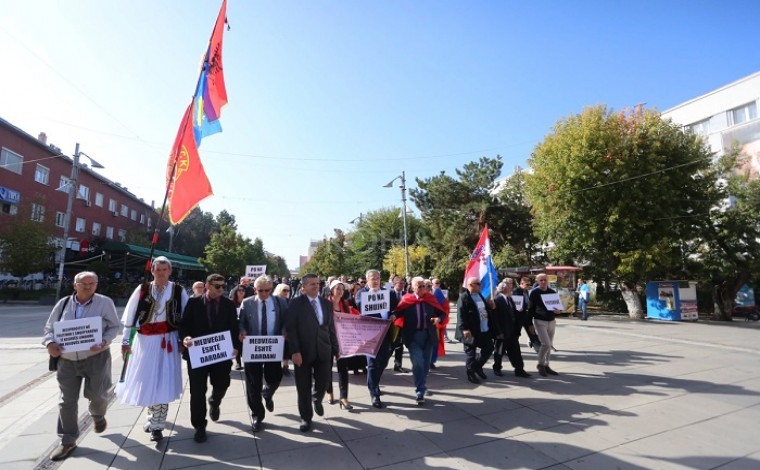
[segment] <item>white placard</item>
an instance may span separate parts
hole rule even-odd
[[[386,319],[388,318],[388,312],[390,308],[390,291],[384,290],[380,290],[375,292],[364,291],[360,293],[360,299],[361,309],[360,314],[366,316],[371,316]]]
[[[551,311],[553,310],[558,311],[562,311],[564,308],[563,304],[558,293],[548,293],[546,294],[541,294],[542,301],[547,310]]]
[[[520,295],[512,295],[511,297],[515,305],[516,310],[518,311],[522,311],[523,307],[524,300],[524,296]]]
[[[53,323],[53,329],[56,342],[61,346],[66,353],[77,352],[89,350],[91,346],[102,343],[102,317],[98,316],[96,317],[90,317],[73,320],[59,321]]]
[[[250,277],[254,279],[262,275],[266,274],[266,265],[246,265],[245,276]]]
[[[223,332],[215,333],[209,335],[193,338],[191,346],[188,351],[191,365],[194,369],[221,362],[232,360],[234,357],[230,331],[228,330]]]
[[[246,336],[243,342],[242,358],[243,362],[281,362],[283,358],[284,346],[284,336]]]

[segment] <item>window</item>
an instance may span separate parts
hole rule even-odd
[[[118,240],[122,242],[124,242],[126,238],[126,230],[122,229],[119,229],[118,232]]]
[[[38,222],[44,222],[45,208],[42,204],[32,203],[32,207],[31,220]]]
[[[113,227],[108,226],[106,229],[106,238],[111,239],[113,239],[114,229]]]
[[[102,208],[104,203],[104,198],[103,194],[96,192],[95,201],[95,205]]]
[[[121,210],[120,212],[122,216],[127,217],[129,212],[129,211],[128,207],[124,204],[121,205]]]
[[[686,127],[691,130],[694,134],[699,135],[705,135],[709,134],[710,130],[710,119],[705,119],[707,120],[699,121]]]
[[[109,211],[115,213],[117,210],[117,202],[113,199],[109,199]]]
[[[133,209],[132,209],[130,213],[130,216],[131,220],[136,221],[137,219],[137,211]]]
[[[92,227],[92,235],[95,236],[100,236],[101,228],[101,224],[97,222],[93,222]]]
[[[757,106],[755,102],[752,102],[747,104],[733,109],[729,111],[729,125],[737,125],[750,120],[757,118]]]
[[[0,167],[21,175],[22,171],[23,157],[3,147],[0,151]]]
[[[138,222],[142,225],[146,224],[145,223],[145,214],[141,214],[140,217],[140,222]]]
[[[150,230],[152,229],[152,220],[153,219],[149,218],[147,220],[147,229]]]
[[[71,182],[70,178],[62,175],[59,180],[59,184],[57,190],[66,192],[68,195],[70,180]]]
[[[86,221],[82,218],[77,218],[75,228],[76,232],[84,233],[85,229]]]
[[[58,227],[64,227],[65,223],[65,213],[58,211],[56,213],[56,218],[55,225]]]
[[[10,215],[16,215],[18,210],[18,209],[17,205],[9,203],[2,203],[0,210],[3,213]]]
[[[39,164],[37,164],[35,172],[35,181],[39,183],[47,185],[49,182],[49,172],[50,174],[49,168]]]
[[[89,187],[86,186],[82,184],[80,184],[78,189],[77,196],[78,199],[82,199],[86,201],[89,201]]]

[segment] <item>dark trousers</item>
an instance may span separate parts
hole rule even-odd
[[[366,367],[366,357],[362,355],[363,356],[355,356],[340,358],[337,362],[337,367],[339,391],[339,399],[348,399],[349,370],[354,370],[361,369]],[[333,394],[333,384],[331,379],[326,389],[326,393]]]
[[[370,394],[372,398],[379,397],[380,391],[379,386],[383,372],[387,366],[391,356],[390,341],[390,330],[385,336],[380,346],[377,354],[375,358],[367,357],[367,383]]]
[[[332,358],[325,358],[323,359],[316,359],[308,363],[304,362],[301,366],[295,366],[294,371],[298,401],[298,407],[300,418],[311,423],[313,416],[312,400],[321,402],[326,391],[327,385],[331,379]],[[315,389],[312,394],[312,384]]]
[[[403,343],[399,341],[395,346],[393,351],[394,359],[394,367],[402,367],[402,361],[403,357],[404,347]]]
[[[187,365],[190,387],[190,400],[191,422],[194,428],[198,429],[205,428],[207,423],[206,416],[207,411],[206,396],[209,380],[213,389],[211,395],[208,401],[209,405],[219,407],[231,382],[230,375],[232,364],[232,360],[227,360],[222,362],[193,369],[189,361]]]
[[[478,336],[473,343],[469,344],[464,343],[464,351],[466,358],[466,369],[468,373],[474,372],[483,368],[483,367],[491,356],[493,352],[494,348],[493,340],[486,334]]]
[[[494,362],[493,369],[498,371],[502,370],[502,360],[505,353],[515,371],[524,370],[524,362],[521,353],[519,338],[515,335],[508,335],[504,340],[496,339],[494,342]]]
[[[262,397],[265,399],[271,399],[281,383],[283,373],[280,360],[279,362],[251,363],[244,363],[245,370],[247,399],[249,407],[254,417],[263,420],[265,416],[266,412],[265,408],[262,403]]]

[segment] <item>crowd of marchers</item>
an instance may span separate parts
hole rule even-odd
[[[74,277],[74,294],[63,298],[53,307],[44,329],[43,343],[47,348],[60,388],[58,430],[61,441],[49,458],[62,461],[75,450],[80,433],[77,405],[83,384],[96,434],[107,428],[106,412],[112,381],[110,344],[122,333],[123,372],[114,390],[123,404],[147,408],[147,419],[142,429],[156,442],[163,440],[170,403],[176,401],[182,393],[182,358],[186,360],[190,391],[190,415],[196,443],[206,442],[208,419],[218,422],[235,361],[239,370],[244,370],[247,400],[251,412],[253,432],[262,432],[266,415],[275,411],[275,396],[284,375],[294,375],[301,432],[310,432],[314,415],[324,415],[323,401],[350,412],[354,408],[349,399],[349,371],[366,375],[371,407],[384,409],[381,389],[383,374],[393,357],[393,371],[408,372],[401,366],[405,349],[409,355],[414,386],[413,395],[417,406],[425,406],[428,374],[445,351],[444,344],[461,342],[465,358],[464,378],[476,384],[489,378],[484,369],[491,358],[494,376],[502,376],[502,361],[506,355],[517,377],[528,378],[518,339],[524,329],[538,357],[537,372],[542,376],[559,374],[549,365],[555,328],[555,312],[545,307],[541,295],[551,293],[545,274],[539,274],[532,289],[529,278],[522,278],[517,288],[509,277],[497,285],[492,295],[481,295],[481,279],[467,278],[457,303],[456,339],[449,339],[446,332],[449,319],[449,302],[438,279],[392,277],[383,285],[379,270],[369,269],[363,278],[349,280],[344,276],[331,277],[324,281],[317,275],[305,274],[297,281],[275,283],[266,274],[254,279],[245,277],[225,296],[227,282],[223,275],[213,274],[192,286],[192,295],[170,279],[173,267],[169,258],[156,257],[151,264],[152,281],[136,287],[119,319],[112,299],[96,293],[98,278],[94,272],[80,272]],[[389,323],[375,355],[342,356],[335,324],[335,313],[361,315],[363,293],[375,293],[387,290],[390,300],[387,310],[372,311],[371,315]],[[55,326],[62,322],[99,317],[102,322],[102,341],[83,351],[69,352],[57,340]],[[188,355],[194,339],[229,331],[235,359],[205,365],[193,365]],[[246,336],[283,336],[285,345],[282,362],[241,362],[240,355]],[[337,401],[333,389],[333,367],[338,373],[338,394]]]

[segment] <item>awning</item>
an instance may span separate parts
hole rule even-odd
[[[188,269],[193,270],[206,271],[206,268],[198,262],[197,258],[156,249],[154,252],[154,257],[160,256],[164,256],[170,259],[174,268]],[[122,253],[148,260],[150,253],[150,248],[119,242],[109,242],[102,246],[103,251],[114,253]]]

